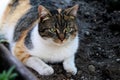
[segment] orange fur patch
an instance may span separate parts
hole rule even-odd
[[[17,40],[14,50],[14,54],[20,61],[24,63],[30,56],[28,53],[26,48],[24,44],[24,40],[28,31],[29,30],[25,31],[24,30],[23,34],[22,34],[20,39],[19,40],[18,42]]]
[[[24,43],[26,37],[29,30],[31,30],[32,26],[33,28],[35,24],[39,22],[38,21],[37,19],[31,26],[30,28],[22,33],[19,40],[16,42],[14,50],[14,54],[20,61],[24,63],[30,56],[30,54],[28,52],[26,47]]]

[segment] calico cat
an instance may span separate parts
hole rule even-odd
[[[36,6],[35,7],[30,5],[30,1],[28,0],[15,0],[18,2],[15,2],[12,0],[10,1],[9,1],[5,11],[4,10],[4,14],[1,19],[0,24],[1,31],[4,32],[4,33],[10,44],[11,51],[13,55],[27,66],[33,69],[39,73],[41,75],[50,75],[54,73],[54,69],[46,63],[48,62],[52,63],[61,62],[63,63],[63,66],[66,71],[72,73],[74,76],[77,72],[77,69],[74,62],[75,54],[77,51],[79,42],[78,33],[78,29],[77,20],[76,22],[77,15],[78,5],[76,5],[70,8],[65,9],[49,10],[43,6],[42,5]]]

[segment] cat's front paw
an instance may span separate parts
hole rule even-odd
[[[76,75],[77,71],[77,68],[74,66],[73,66],[67,65],[69,66],[64,66],[64,68],[66,71],[67,72],[73,74],[71,75]]]
[[[50,75],[54,73],[54,71],[52,67],[48,66],[44,67],[43,68],[39,73],[41,75]]]
[[[63,66],[66,71],[67,72],[73,74],[71,75],[76,75],[77,72],[77,68],[75,66],[70,64],[64,63]]]

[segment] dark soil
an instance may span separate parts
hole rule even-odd
[[[76,4],[79,4],[80,7],[78,12],[79,26],[80,31],[79,35],[80,39],[80,43],[78,51],[76,55],[76,65],[78,69],[78,71],[77,75],[73,76],[65,72],[63,68],[61,63],[59,64],[49,64],[54,67],[55,71],[55,72],[53,75],[49,76],[41,76],[37,74],[37,73],[33,71],[39,79],[40,80],[120,80],[120,1],[118,0],[55,0],[47,0],[41,0],[41,4],[42,4],[49,7],[50,8],[56,8],[60,7],[62,8],[72,6]]]

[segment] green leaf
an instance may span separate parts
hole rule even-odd
[[[14,73],[10,75],[9,78],[12,79],[13,79],[19,75],[16,73]]]
[[[17,75],[17,73],[13,73],[13,71],[15,68],[15,66],[11,67],[6,73],[5,69],[0,75],[0,80],[14,80],[14,79]]]
[[[0,80],[6,80],[6,71],[4,70],[0,75]]]
[[[11,67],[8,71],[6,75],[6,77],[9,77],[12,73],[13,69],[14,71],[15,66]]]

